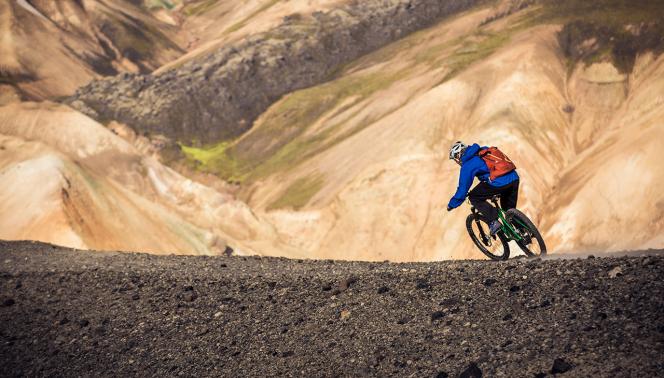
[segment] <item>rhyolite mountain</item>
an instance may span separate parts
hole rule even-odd
[[[7,102],[11,92],[22,100],[42,100],[71,95],[77,88],[88,83],[91,79],[126,72],[137,72],[148,73],[182,55],[185,51],[178,43],[176,37],[177,28],[173,24],[160,20],[137,2],[122,0],[103,0],[58,1],[44,0],[18,1],[3,1],[0,7],[0,104]]]
[[[171,59],[153,71],[123,69],[119,76],[91,81],[58,104],[14,104],[2,109],[0,132],[7,140],[0,151],[1,170],[31,183],[43,176],[37,167],[53,174],[38,198],[28,192],[6,191],[0,205],[15,210],[26,202],[46,204],[58,217],[39,217],[41,209],[5,218],[2,237],[55,241],[51,235],[76,235],[60,243],[84,248],[217,253],[229,246],[240,252],[290,256],[379,260],[429,260],[480,256],[465,234],[466,206],[447,214],[444,207],[456,186],[458,167],[446,159],[449,145],[456,140],[499,146],[516,162],[522,179],[519,206],[539,225],[551,251],[608,250],[662,247],[664,230],[663,170],[658,153],[664,131],[664,64],[661,2],[609,0],[595,1],[394,1],[324,1],[315,6],[298,2],[258,1],[237,3],[216,1],[134,3],[178,49],[154,44],[155,54],[169,52]],[[89,147],[85,130],[94,130],[97,139],[112,141],[112,148]],[[81,125],[74,144],[53,128],[70,129],[67,122]],[[150,228],[122,227],[124,219],[149,219]],[[153,234],[148,248],[140,242],[145,234]],[[67,162],[64,171],[52,158]],[[113,228],[103,225],[111,219],[118,223]],[[33,146],[28,156],[22,142]],[[93,208],[84,214],[71,209]]]

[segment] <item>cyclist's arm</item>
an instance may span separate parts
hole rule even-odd
[[[465,199],[471,186],[475,176],[479,169],[475,164],[473,164],[469,161],[461,167],[459,179],[459,182],[456,193],[454,195],[450,200],[448,204],[448,209],[453,209],[461,205]]]

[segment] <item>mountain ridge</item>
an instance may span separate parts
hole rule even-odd
[[[236,136],[250,128],[255,118],[283,94],[325,81],[337,67],[398,38],[432,23],[440,18],[476,5],[481,1],[461,0],[442,3],[429,0],[403,0],[387,4],[377,1],[357,3],[326,12],[318,12],[309,22],[288,21],[269,32],[253,36],[236,47],[228,47],[186,63],[156,76],[130,76],[93,82],[86,87],[80,88],[68,103],[94,118],[116,119],[141,131],[163,134],[179,141],[201,145],[203,140],[208,144]],[[211,97],[218,99],[214,104],[207,101]]]

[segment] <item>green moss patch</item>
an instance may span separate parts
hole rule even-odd
[[[498,33],[479,32],[461,42],[453,54],[444,59],[444,65],[449,68],[449,72],[441,82],[451,79],[474,63],[482,60],[493,54],[497,49],[505,45],[510,39],[515,30],[511,29]]]
[[[305,206],[310,200],[322,187],[324,183],[323,177],[319,176],[308,176],[297,180],[286,189],[279,198],[268,206],[267,210],[272,210],[286,208],[290,208],[294,210],[298,210]]]
[[[347,107],[360,103],[374,93],[390,86],[397,79],[398,74],[374,73],[376,74],[347,76],[326,84],[296,92],[290,95],[278,106],[268,111],[265,117],[266,121],[253,133],[251,138],[246,138],[246,144],[239,144],[233,149],[242,159],[261,162],[255,168],[254,176],[261,177],[294,166],[313,154],[321,152],[330,138],[344,123],[332,125],[312,135],[303,136],[306,130],[318,120],[337,108],[339,104],[352,97]],[[270,147],[259,150],[250,147],[264,145],[267,140],[271,143]]]
[[[224,31],[224,34],[229,34],[238,30],[245,26],[247,22],[257,15],[267,10],[277,3],[280,0],[270,0],[264,4],[258,9],[245,18],[238,22],[232,25]]]
[[[185,5],[183,9],[183,13],[187,16],[193,16],[201,14],[206,12],[214,6],[219,0],[205,0],[201,1],[192,3]]]
[[[331,137],[344,123],[332,125],[314,134],[304,136],[305,132],[318,120],[337,108],[340,103],[352,97],[348,106],[359,103],[377,91],[388,87],[398,78],[398,73],[388,74],[355,75],[343,77],[335,81],[291,93],[266,112],[263,116],[264,121],[245,137],[237,141],[223,141],[215,145],[200,147],[181,146],[187,160],[195,169],[212,173],[226,180],[248,183],[275,173],[291,169],[314,154],[319,153],[342,140]],[[367,120],[359,129],[369,124]]]
[[[228,181],[240,182],[244,181],[248,172],[245,164],[243,164],[228,153],[228,149],[231,145],[231,141],[224,141],[215,145],[207,147],[193,147],[180,144],[181,149],[185,156],[186,160],[191,167],[200,171],[212,173]]]
[[[175,6],[174,2],[169,0],[147,0],[146,2],[145,0],[145,5],[150,9],[157,9],[164,8],[162,9],[172,10]]]

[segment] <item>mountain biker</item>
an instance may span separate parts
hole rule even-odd
[[[457,140],[451,147],[449,157],[461,166],[457,191],[448,203],[447,210],[451,211],[461,205],[467,195],[472,205],[480,212],[483,220],[489,225],[491,236],[495,235],[501,227],[498,217],[498,212],[487,200],[499,194],[501,207],[506,210],[516,207],[518,197],[519,177],[515,169],[491,180],[489,166],[478,154],[489,147],[481,147],[477,144],[467,145]],[[476,176],[480,182],[473,189],[468,192]]]

